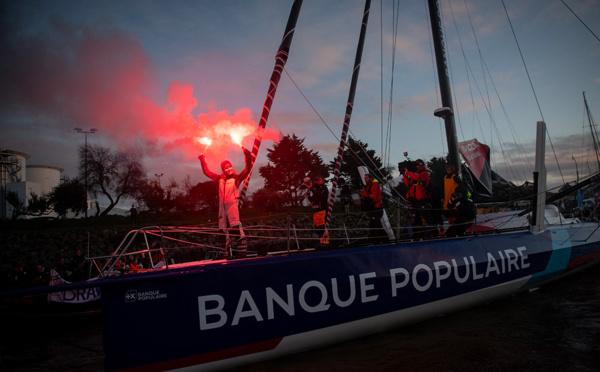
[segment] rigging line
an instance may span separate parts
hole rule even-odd
[[[483,59],[483,64],[485,71],[488,75],[490,77],[490,81],[502,110],[507,121],[508,126],[511,132],[512,137],[514,142],[518,145],[517,148],[520,152],[521,161],[529,165],[529,169],[533,172],[533,166],[530,161],[526,155],[524,148],[517,135],[511,120],[500,96],[500,94],[497,88],[490,72],[487,66],[487,63]]]
[[[461,37],[458,29],[457,24],[452,7],[450,1],[447,1],[450,11],[457,36],[460,46],[462,55],[466,65],[468,64],[467,59]],[[455,99],[454,106],[456,112],[454,116],[458,118],[458,120],[460,131],[463,141],[466,139],[462,127],[462,122],[461,117],[458,113],[458,108],[459,106]],[[458,97],[454,89],[454,81],[453,83],[453,91],[454,97]],[[450,62],[448,60],[448,65],[451,73],[452,71],[450,66]],[[468,76],[469,88],[470,86],[470,78]],[[451,74],[452,78],[453,76],[452,72]],[[466,70],[468,68],[465,66]],[[468,75],[468,70],[467,72],[467,77]]]
[[[462,127],[462,123],[460,119],[460,111],[459,106],[456,101],[457,94],[455,88],[453,69],[451,64],[450,53],[449,49],[447,46],[445,37],[441,40],[443,44],[446,44],[444,48],[446,51],[447,56],[446,60],[448,69],[448,73],[451,81],[450,87],[452,91],[452,96],[454,99],[450,98],[450,105],[454,101],[453,109],[454,111],[453,116],[459,118],[458,123],[462,136],[463,132]],[[441,25],[444,30],[444,34],[446,34],[446,29],[445,25],[444,16],[441,11],[440,14],[442,25]],[[460,154],[459,157],[459,167],[460,165]],[[458,36],[459,41],[461,36]],[[464,134],[463,137],[464,140]]]
[[[291,81],[296,88],[317,116],[329,131],[334,137],[337,141],[339,138],[332,130],[309,100],[291,76],[285,67],[284,67],[283,71],[284,71]]]
[[[513,26],[505,4],[504,0],[501,0],[506,15],[518,50],[523,64],[528,78],[529,83],[531,88],[542,119],[545,123],[545,121],[538,98],[532,83],[531,77],[524,59],[524,57],[521,49]],[[561,177],[563,184],[565,183],[564,177],[562,173],[555,149],[547,127],[546,125],[546,133],[548,137],[557,165],[559,173]]]
[[[521,160],[530,165],[531,170],[532,168],[529,161],[525,155],[523,146],[522,145],[516,136],[514,128],[510,120],[499,93],[491,73],[490,73],[480,48],[475,30],[466,0],[464,0],[464,4],[469,20],[471,26],[471,30],[476,44],[480,59],[480,61],[484,78],[485,88],[487,95],[488,105],[492,107],[486,76],[489,76],[490,81],[508,124],[514,142],[519,145],[516,149],[521,149]],[[474,79],[475,77],[469,64],[468,66]],[[500,144],[502,147],[502,140]],[[485,134],[484,136],[484,142],[485,140]],[[476,80],[475,83],[477,86]]]
[[[383,128],[384,118],[383,107],[384,109],[383,100],[383,0],[380,0],[380,144],[380,148],[383,154],[384,149],[383,140]]]
[[[395,63],[397,40],[399,20],[399,13],[400,5],[396,6],[396,2],[394,2],[395,14],[392,18],[393,22],[393,30],[395,26],[395,31],[393,37],[392,59],[391,68],[390,91],[390,95],[388,105],[388,117],[387,124],[386,143],[386,147],[385,152],[382,152],[382,156],[387,159],[387,167],[391,166],[390,165],[391,141],[392,120],[393,116],[393,99],[394,81]]]
[[[504,148],[504,142],[500,131],[497,125],[497,123],[491,110],[491,103],[487,102],[476,80],[472,69],[469,62],[466,57],[466,53],[462,53],[464,58],[468,77],[472,76],[474,84],[489,117],[491,125],[491,129],[495,132],[499,140],[499,146],[504,159],[507,159],[508,163],[514,163],[511,156],[509,151],[508,153]],[[516,178],[520,175],[515,174],[514,170],[511,168],[508,169],[512,177]],[[500,98],[497,90],[495,89],[497,97],[500,102],[502,109],[504,107]],[[495,88],[491,75],[488,71],[492,85]],[[513,134],[513,141],[518,142]],[[506,116],[506,111],[504,111]],[[469,82],[471,81],[469,78]],[[489,93],[487,96],[489,97]]]
[[[576,13],[566,4],[564,0],[561,0],[561,1],[571,12],[587,29],[599,42],[600,40],[600,38],[590,29]]]
[[[317,116],[333,136],[337,140],[339,141],[339,137],[332,131],[330,127],[309,100],[287,70],[284,68],[283,70],[289,78],[292,83],[296,88]],[[371,168],[366,164],[358,156],[351,148],[347,146],[346,148],[356,161],[367,167],[371,170]],[[359,144],[364,154],[369,158],[370,157],[364,148]],[[373,173],[379,173],[380,176],[384,176],[379,172],[379,170],[374,162],[373,165],[377,171]],[[353,138],[357,138],[350,129],[349,132]],[[355,140],[358,143],[359,142]]]
[[[588,106],[587,101],[585,94],[585,90],[583,93],[584,102],[585,106],[591,133],[592,135],[592,139],[595,151],[599,169],[600,172],[600,161],[598,143],[598,137],[591,113]]]
[[[487,84],[487,79],[485,73],[484,64],[485,64],[481,50],[475,30],[473,23],[466,0],[463,1],[463,2],[467,15],[475,43],[477,47],[478,54],[479,54],[482,72],[486,89],[485,90],[487,94],[488,92],[488,103],[491,107],[491,100],[489,96],[489,90]],[[490,81],[491,79],[491,74],[490,76]]]
[[[336,140],[340,141],[340,138],[332,131],[330,127],[316,109],[295,81],[291,76],[289,72],[284,68],[283,70],[289,78],[290,80],[305,100],[321,121],[325,127],[326,127]],[[356,153],[347,145],[346,148],[356,161],[367,167],[371,170],[371,167],[364,163]],[[359,144],[364,154],[369,158],[370,158],[368,154],[364,148]],[[374,162],[373,165],[377,171],[373,173],[379,173],[380,176],[384,176],[379,172],[379,170]],[[349,132],[353,138],[357,138],[356,137],[349,128]]]

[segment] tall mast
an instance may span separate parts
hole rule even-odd
[[[448,64],[445,49],[440,6],[438,0],[428,0],[431,27],[435,53],[442,104],[442,108],[435,110],[434,115],[443,118],[445,123],[446,139],[447,137],[449,163],[454,166],[457,171],[460,171],[460,163],[457,138],[454,117],[454,112],[450,84]]]
[[[581,92],[583,93],[584,103],[590,126],[591,133],[594,147],[598,164],[598,168],[600,172],[600,161],[598,143],[598,138],[597,134],[595,130],[595,126],[591,117],[591,115],[585,95],[585,92]]]
[[[282,41],[275,58],[275,66],[270,80],[270,84],[265,102],[263,106],[262,113],[252,151],[252,161],[251,170],[244,181],[240,197],[243,201],[246,194],[250,178],[262,140],[262,134],[266,125],[272,104],[275,96],[279,81],[288,58],[290,48],[297,21],[302,4],[302,0],[295,0],[290,13]]]
[[[325,228],[325,234],[327,234],[335,196],[344,150],[346,146],[346,142],[354,101],[355,94],[360,68],[365,37],[370,9],[370,0],[366,0],[363,16],[362,23],[358,45],[356,53],[354,66],[350,89],[345,114],[344,123],[336,160],[332,185],[328,206]]]

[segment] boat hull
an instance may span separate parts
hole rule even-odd
[[[154,371],[171,370],[216,370],[259,361],[372,334],[485,302],[536,286],[597,261],[600,254],[600,234],[594,225],[554,228],[535,235],[526,231],[410,243],[343,249],[230,261],[212,261],[184,267],[122,277],[102,283],[102,300],[106,370]]]

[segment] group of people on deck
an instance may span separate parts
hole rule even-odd
[[[408,188],[406,198],[410,205],[413,216],[414,236],[418,238],[422,238],[433,235],[434,227],[443,224],[442,213],[447,217],[450,226],[444,233],[446,237],[462,236],[473,223],[476,216],[476,210],[468,191],[458,175],[454,166],[448,164],[444,178],[443,199],[439,192],[439,188],[432,183],[423,161],[419,159],[416,162],[416,171],[410,171],[406,167],[403,171],[403,182]]]
[[[476,215],[474,203],[470,199],[467,191],[452,165],[447,166],[447,173],[444,178],[444,190],[443,197],[432,189],[429,175],[423,161],[419,159],[416,163],[416,169],[412,171],[406,168],[402,171],[404,184],[408,187],[406,198],[410,205],[413,219],[414,237],[421,238],[432,236],[432,226],[439,226],[443,224],[442,213],[447,217],[450,226],[444,234],[450,237],[464,235],[467,229],[472,225]],[[219,193],[219,241],[224,248],[221,258],[241,258],[247,256],[247,243],[239,214],[239,186],[249,175],[252,165],[252,153],[241,146],[245,160],[245,168],[241,173],[237,174],[228,160],[221,162],[221,175],[213,173],[208,167],[204,153],[199,156],[203,173],[212,180],[218,183]],[[369,240],[374,243],[384,243],[389,239],[382,222],[384,211],[379,181],[370,173],[364,175],[365,186],[361,191],[361,204],[369,219]],[[329,236],[325,230],[329,193],[322,176],[317,176],[313,183],[310,178],[305,178],[306,196],[313,208],[313,222],[321,245],[329,244]],[[442,208],[436,208],[441,202]]]

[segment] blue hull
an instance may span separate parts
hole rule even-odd
[[[452,239],[345,249],[230,261],[209,261],[166,270],[125,276],[102,283],[102,301],[106,370],[152,371],[175,370],[211,370],[232,367],[380,332],[511,294],[540,284],[597,261],[600,256],[600,233],[595,225],[551,229],[535,235],[526,231]]]

